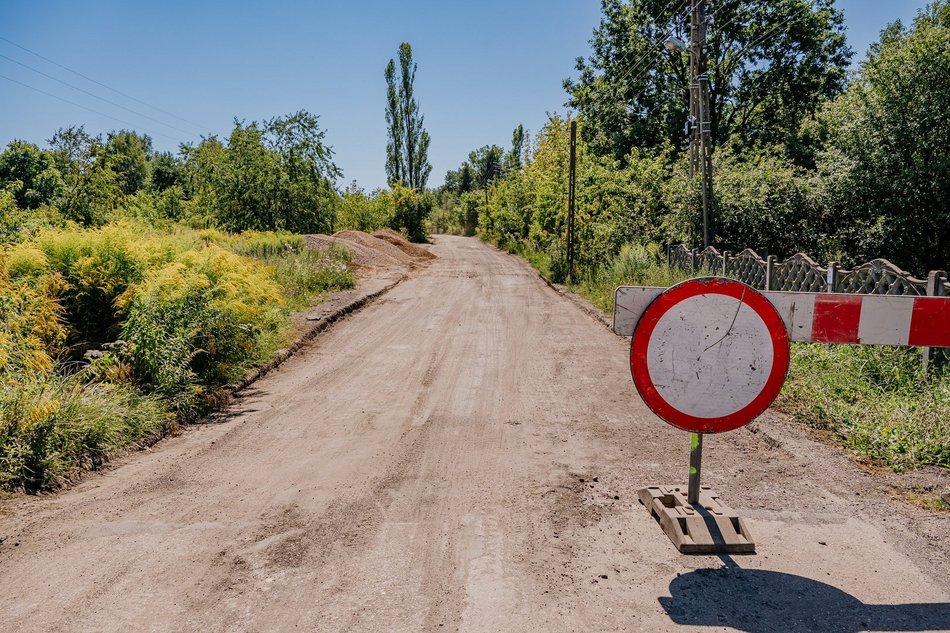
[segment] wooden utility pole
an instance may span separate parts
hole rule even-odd
[[[705,53],[705,45],[707,33],[706,22],[706,0],[691,0],[690,59],[690,118],[692,129],[690,148],[690,178],[694,177],[698,169],[701,180],[703,235],[703,244],[706,248],[711,245],[714,237],[712,226],[712,135],[709,99],[709,81]]]
[[[576,121],[571,121],[570,130],[569,184],[567,242],[568,278],[572,283],[575,279],[575,272],[574,226],[575,208],[576,170],[576,139],[577,125]]]

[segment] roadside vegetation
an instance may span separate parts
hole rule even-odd
[[[227,145],[212,137],[176,156],[152,152],[149,138],[122,130],[103,138],[88,136],[81,127],[58,130],[45,149],[17,140],[0,153],[0,490],[47,490],[63,484],[82,469],[98,466],[119,448],[149,443],[216,406],[217,390],[271,357],[293,334],[289,315],[316,302],[323,293],[354,285],[348,251],[333,247],[320,251],[308,250],[297,231],[332,231],[340,196],[334,188],[335,170],[314,116],[301,112],[260,125],[237,123]]]
[[[386,66],[388,144],[386,160],[389,189],[367,193],[354,183],[341,191],[336,184],[341,175],[317,117],[304,110],[260,122],[236,120],[228,138],[209,135],[196,144],[183,144],[177,154],[154,151],[150,137],[126,129],[95,137],[78,125],[57,130],[43,146],[15,139],[0,154],[0,491],[42,491],[60,486],[81,470],[99,465],[118,449],[148,443],[217,406],[221,386],[237,381],[250,369],[268,360],[293,335],[290,315],[317,302],[324,293],[355,284],[349,250],[334,244],[320,250],[306,248],[303,234],[391,228],[414,241],[425,241],[434,198],[424,188],[431,169],[427,156],[429,140],[413,89],[417,67],[409,43],[401,44],[397,61]]]
[[[23,242],[7,245],[0,254],[0,323],[0,488],[40,490],[58,486],[83,467],[96,466],[117,448],[152,440],[173,430],[176,424],[191,421],[214,406],[216,388],[239,379],[245,371],[269,358],[291,335],[289,313],[304,308],[326,291],[354,284],[345,251],[335,250],[316,252],[304,249],[300,236],[284,233],[227,234],[211,229],[197,230],[179,226],[162,231],[136,220],[120,220],[98,227],[43,228]]]
[[[832,1],[776,0],[753,7],[724,4],[716,13],[709,36],[718,43],[709,61],[713,107],[715,247],[735,253],[748,247],[783,259],[797,252],[848,266],[883,257],[923,277],[930,270],[950,270],[950,167],[938,148],[950,142],[944,120],[950,100],[950,86],[935,69],[950,64],[950,2],[939,0],[921,11],[912,25],[890,24],[854,73],[847,72],[852,55],[844,40],[843,16]],[[665,265],[665,246],[680,243],[701,245],[701,209],[697,179],[690,178],[683,124],[688,110],[687,55],[659,49],[654,34],[668,31],[687,39],[688,16],[671,14],[665,3],[652,0],[602,0],[603,17],[592,39],[593,55],[577,63],[578,78],[564,82],[578,127],[575,278],[568,286],[610,312],[615,286],[625,284],[668,286],[685,276]],[[778,406],[874,460],[900,470],[929,464],[950,467],[950,377],[938,367],[924,380],[917,350],[796,345],[790,379]],[[448,172],[429,221],[434,231],[474,235],[524,257],[553,282],[567,282],[566,241],[570,118],[554,114],[530,139],[519,125],[508,149],[492,144],[473,151],[457,169]],[[628,59],[643,59],[643,72],[630,74]]]

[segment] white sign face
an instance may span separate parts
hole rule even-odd
[[[745,408],[762,392],[771,373],[773,361],[771,336],[765,323],[756,311],[735,297],[718,294],[694,296],[675,304],[658,321],[647,348],[647,365],[654,384],[661,397],[674,408],[690,416],[702,418],[720,418]]]
[[[644,401],[657,415],[674,426],[694,432],[709,433],[728,431],[747,423],[762,413],[771,404],[783,385],[789,364],[788,334],[781,316],[762,294],[737,281],[718,278],[705,278],[685,282],[662,292],[648,306],[637,323],[631,343],[631,369],[634,382]]]

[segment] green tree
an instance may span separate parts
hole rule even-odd
[[[815,113],[821,104],[843,90],[852,50],[846,47],[842,13],[834,7],[834,0],[766,0],[752,3],[739,0],[723,0],[710,9],[707,47],[711,121],[714,144],[723,144],[733,139],[743,146],[784,144],[794,149],[801,122]],[[568,105],[577,108],[588,122],[584,132],[595,154],[609,154],[622,162],[634,147],[655,147],[668,143],[681,148],[687,142],[683,131],[689,109],[689,58],[684,52],[665,50],[662,44],[668,34],[688,41],[689,15],[667,0],[601,0],[603,16],[591,42],[593,52],[588,60],[577,59],[578,79],[563,82],[570,96]]]
[[[474,171],[468,162],[464,162],[457,170],[450,170],[446,173],[445,180],[443,187],[447,190],[460,195],[474,190],[476,185]]]
[[[388,134],[386,167],[388,180],[390,185],[401,182],[411,188],[424,189],[431,172],[431,166],[428,160],[429,134],[424,128],[424,118],[420,111],[418,101],[414,94],[414,88],[417,66],[412,57],[412,50],[409,43],[403,42],[399,48],[399,77],[396,76],[396,62],[391,59],[385,70],[385,76],[387,83],[387,104],[386,115]]]
[[[22,209],[34,209],[53,200],[62,190],[63,184],[61,175],[54,165],[54,158],[50,152],[39,149],[36,145],[14,139],[0,155],[0,189],[9,188],[13,193],[17,206]]]
[[[522,169],[524,147],[525,143],[525,131],[523,125],[519,125],[514,130],[512,136],[512,149],[506,154],[504,167],[506,173]]]
[[[425,222],[432,210],[434,203],[431,193],[410,188],[398,182],[391,190],[380,194],[381,201],[389,211],[389,225],[392,229],[404,232],[410,241],[417,242],[423,242],[427,241]]]
[[[387,85],[387,96],[386,119],[388,136],[387,143],[386,166],[387,179],[390,185],[404,181],[406,176],[405,157],[403,146],[404,137],[403,120],[400,109],[399,89],[397,84],[395,60],[391,59],[385,68],[385,77]]]
[[[121,191],[116,180],[116,174],[106,166],[105,154],[101,138],[92,136],[86,133],[83,126],[73,126],[57,130],[48,142],[55,166],[63,178],[62,193],[56,198],[56,204],[65,217],[86,225],[98,224],[107,220],[109,214],[115,207]]]
[[[919,13],[910,29],[896,22],[886,29],[845,94],[825,109],[820,118],[825,147],[818,157],[826,192],[829,248],[838,248],[856,260],[882,256],[921,275],[927,269],[950,268],[950,162],[947,157],[950,135],[947,124],[950,87],[945,71],[950,65],[950,2],[940,0]]]
[[[135,193],[144,187],[148,178],[148,157],[152,151],[152,141],[150,137],[126,130],[109,133],[103,149],[106,165],[116,174],[116,181],[123,193],[130,195]]]
[[[486,213],[488,208],[490,186],[504,174],[503,162],[504,150],[496,145],[486,145],[470,153],[469,162],[473,167],[475,181],[479,189],[484,191]]]
[[[471,164],[474,174],[475,182],[478,188],[482,189],[486,189],[504,174],[503,160],[504,150],[500,147],[496,145],[487,145],[473,151],[469,155],[469,164]]]
[[[335,230],[356,230],[368,232],[374,231],[387,226],[390,219],[386,205],[378,190],[369,195],[359,186],[356,181],[352,181],[343,192],[336,218]]]
[[[153,190],[160,192],[175,186],[183,186],[185,177],[182,163],[173,155],[169,152],[154,153],[150,160],[150,183]]]
[[[339,197],[334,187],[340,171],[332,161],[332,148],[325,144],[325,135],[315,115],[302,111],[283,117],[274,118],[261,124],[236,121],[226,146],[214,137],[203,139],[199,146],[184,146],[186,191],[193,197],[193,205],[201,216],[230,230],[269,230],[280,229],[298,232],[332,232]]]

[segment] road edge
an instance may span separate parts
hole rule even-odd
[[[407,279],[408,274],[400,274],[400,276],[383,287],[355,297],[332,311],[313,320],[293,341],[290,345],[277,351],[271,359],[262,365],[247,372],[240,381],[219,388],[219,393],[230,398],[266,376],[298,353],[304,346],[341,319],[369,305]],[[311,319],[305,314],[311,314],[321,306],[333,301],[332,297],[327,300],[314,305],[308,313],[301,313],[305,321],[310,323]]]

